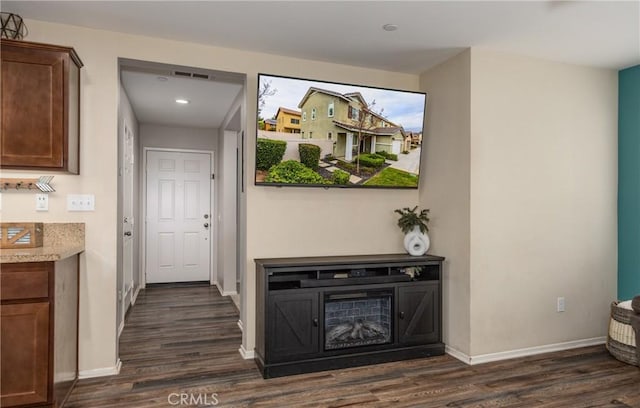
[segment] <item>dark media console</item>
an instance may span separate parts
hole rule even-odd
[[[441,337],[441,286],[443,257],[429,255],[413,256],[401,254],[354,256],[256,259],[256,335],[255,360],[264,378],[268,378],[324,370],[350,367],[445,354]]]

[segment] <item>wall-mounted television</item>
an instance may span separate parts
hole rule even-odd
[[[258,90],[255,185],[264,186],[331,187],[349,188],[418,188],[427,94],[418,92],[263,74],[258,74]]]

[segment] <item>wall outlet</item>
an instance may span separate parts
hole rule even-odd
[[[39,193],[35,195],[35,202],[36,200],[35,209],[37,211],[48,211],[49,207],[48,206],[49,203],[48,198],[48,194]]]
[[[557,312],[564,312],[565,310],[565,298],[563,297],[558,297],[557,300]]]
[[[67,211],[95,211],[95,196],[92,194],[83,194],[85,195],[77,194],[68,194],[67,197]]]

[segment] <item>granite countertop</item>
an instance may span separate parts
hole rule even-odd
[[[84,251],[85,239],[85,223],[43,223],[43,246],[38,248],[4,249],[0,250],[0,263],[13,263],[34,262],[57,261],[77,254]]]

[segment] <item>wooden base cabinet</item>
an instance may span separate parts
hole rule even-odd
[[[36,302],[32,303],[2,305],[0,318],[2,326],[1,333],[2,369],[1,386],[2,396],[2,406],[13,406],[46,402],[48,398],[49,325],[49,302]]]
[[[0,401],[1,407],[58,407],[62,406],[77,379],[78,315],[78,256],[73,256],[57,262],[2,264],[0,270]]]

